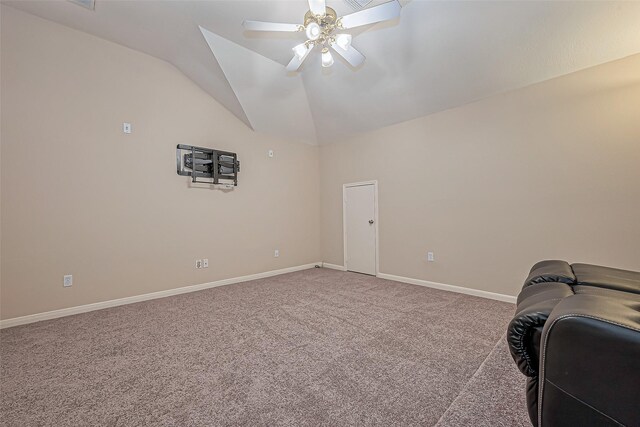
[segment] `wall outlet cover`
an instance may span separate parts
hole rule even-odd
[[[63,286],[66,287],[71,287],[72,285],[72,275],[64,275],[63,282]]]
[[[208,268],[209,264],[209,263],[208,259],[203,259],[202,267],[204,268]]]
[[[274,252],[274,257],[279,257],[279,251],[277,248]]]
[[[435,258],[434,260],[434,253],[432,252],[428,252],[427,255],[427,261],[432,262],[434,262]]]
[[[195,265],[196,269],[201,269],[202,267],[202,260],[196,260]]]

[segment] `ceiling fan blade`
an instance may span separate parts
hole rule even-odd
[[[296,32],[300,30],[301,26],[297,24],[281,23],[277,23],[257,21],[246,20],[242,23],[245,30],[254,31],[271,31],[292,32]]]
[[[324,16],[326,13],[326,4],[325,0],[308,0],[309,5],[311,12],[315,15],[319,15]]]
[[[388,20],[395,18],[400,16],[401,6],[398,0],[393,0],[386,3],[341,17],[339,20],[343,28],[347,29]]]
[[[356,67],[363,63],[365,59],[364,55],[352,46],[348,46],[348,48],[344,49],[334,42],[330,44],[334,51],[345,59],[351,66]]]
[[[297,55],[296,53],[289,63],[286,68],[286,70],[290,72],[297,71],[300,67],[314,46],[312,45],[308,46],[306,50],[302,56]]]

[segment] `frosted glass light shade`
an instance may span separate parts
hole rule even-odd
[[[322,66],[325,67],[329,67],[333,65],[334,61],[334,60],[331,54],[328,50],[329,49],[325,49],[322,53]]]
[[[310,40],[317,40],[320,35],[321,31],[320,25],[314,22],[312,22],[307,25],[305,33]]]
[[[292,49],[294,53],[298,59],[303,59],[305,56],[307,52],[307,46],[303,43],[298,45],[293,48]]]
[[[336,36],[336,44],[344,50],[348,50],[351,45],[352,37],[350,34],[340,34]]]

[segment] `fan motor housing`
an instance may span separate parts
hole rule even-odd
[[[326,14],[323,16],[318,16],[314,15],[312,11],[307,12],[304,17],[304,26],[306,27],[310,22],[314,22],[318,23],[321,27],[325,27],[334,25],[337,20],[337,15],[334,9],[330,8],[331,7],[326,7]]]

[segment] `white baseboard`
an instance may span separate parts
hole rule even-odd
[[[0,320],[0,329],[68,316],[123,305],[197,291],[215,287],[254,280],[283,274],[308,269],[313,268],[317,265],[322,265],[321,262],[307,264],[276,270],[244,276],[220,280],[212,282],[139,295],[67,308],[40,313],[8,319]]]
[[[333,264],[323,262],[322,265],[322,267],[326,268],[333,269],[341,271],[346,271],[346,269],[344,266]]]
[[[389,280],[427,287],[442,290],[465,294],[479,297],[501,301],[515,304],[517,300],[517,297],[508,295],[490,292],[486,291],[463,287],[445,284],[423,280],[381,273],[379,273],[377,277]]]
[[[6,328],[83,313],[118,306],[197,291],[215,287],[254,280],[312,268],[317,265],[341,271],[346,271],[344,266],[320,262],[308,264],[228,279],[224,279],[212,282],[166,290],[157,292],[100,302],[56,310],[8,319],[0,320],[0,329]],[[469,288],[392,275],[383,273],[379,273],[377,277],[389,280],[406,283],[470,295],[507,302],[515,304],[517,297]]]

